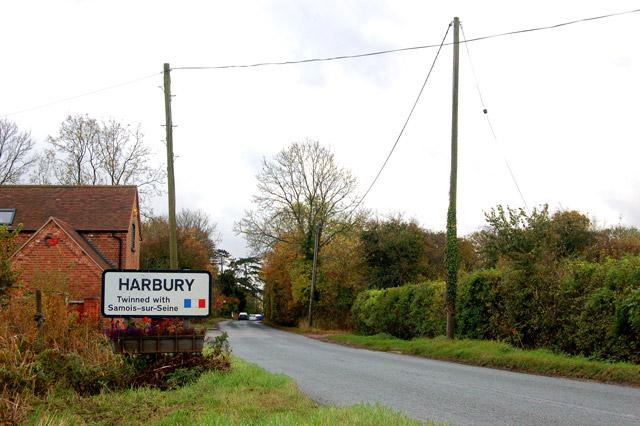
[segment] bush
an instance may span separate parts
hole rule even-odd
[[[640,256],[628,256],[618,260],[611,259],[602,264],[593,264],[585,262],[574,262],[568,269],[564,282],[564,293],[571,298],[565,302],[567,307],[565,316],[570,320],[566,322],[562,335],[555,342],[556,347],[566,352],[579,354],[593,358],[640,363],[640,323],[637,319],[640,315]]]
[[[526,348],[546,348],[565,353],[603,360],[640,362],[640,256],[629,256],[619,260],[611,259],[601,265],[584,261],[570,261],[552,268],[545,268],[538,265],[525,271],[511,267],[483,270],[461,276],[458,289],[457,333],[459,337],[503,341]]]
[[[381,290],[370,290],[360,293],[353,306],[351,312],[354,329],[358,332],[369,335],[384,333],[403,339],[410,339],[416,337],[432,337],[442,334],[445,326],[444,295],[444,282],[426,282],[419,284],[413,284]]]
[[[492,340],[497,340],[505,336],[499,320],[504,303],[504,296],[500,286],[502,279],[502,271],[494,269],[484,269],[464,276],[459,280],[456,323],[456,331],[459,336],[475,339]]]

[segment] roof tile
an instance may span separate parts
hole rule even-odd
[[[133,207],[137,207],[137,186],[44,186],[22,185],[0,185],[0,208],[17,209],[13,224],[23,223],[23,231],[36,231],[52,216],[62,220],[70,225],[75,230],[79,232],[98,231],[128,231]]]

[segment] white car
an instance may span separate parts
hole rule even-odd
[[[249,321],[257,321],[258,319],[256,314],[250,314],[249,317]]]

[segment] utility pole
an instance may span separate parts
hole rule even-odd
[[[446,316],[447,320],[446,335],[447,339],[454,339],[455,333],[455,310],[458,262],[456,203],[457,181],[458,104],[459,55],[459,18],[455,16],[454,21],[453,87],[452,100],[452,121],[451,144],[451,164],[450,187],[450,200],[447,217],[447,228],[445,252],[445,262],[447,271],[446,292]]]
[[[168,190],[169,230],[170,260],[170,270],[178,270],[177,249],[176,221],[175,210],[175,187],[173,162],[174,158],[173,153],[173,147],[171,105],[170,76],[170,67],[169,63],[164,63],[164,84],[165,104],[166,126],[167,167]]]
[[[317,263],[319,240],[320,228],[316,222],[315,231],[314,252],[313,256],[312,277],[310,292],[309,313],[308,324],[311,329],[312,324],[312,320],[313,302],[315,287],[316,279]]]

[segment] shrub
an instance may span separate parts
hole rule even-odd
[[[564,281],[565,294],[572,296],[571,300],[567,301],[566,317],[571,319],[566,322],[563,335],[554,344],[565,352],[575,353],[594,358],[635,362],[640,364],[640,324],[638,320],[640,313],[640,256],[628,256],[618,260],[611,259],[602,264],[593,264],[585,262],[576,262],[570,265]]]
[[[444,282],[426,282],[419,284],[413,284],[381,290],[370,290],[360,293],[352,308],[351,313],[354,329],[361,333],[371,335],[386,333],[399,338],[408,339],[416,337],[433,337],[443,333],[445,324],[444,303]]]
[[[464,275],[459,279],[456,324],[457,335],[475,339],[495,340],[504,335],[501,325],[498,320],[503,309],[504,299],[500,286],[502,279],[502,271],[494,269],[487,269],[477,271],[468,275]]]
[[[619,260],[611,259],[601,265],[584,261],[570,261],[552,268],[536,265],[526,271],[512,267],[505,267],[478,271],[461,277],[458,290],[457,335],[464,338],[500,340],[526,348],[546,348],[565,353],[606,360],[640,362],[640,256],[629,256]]]

